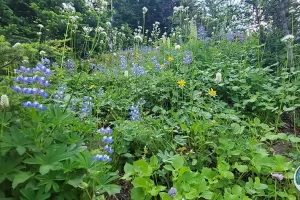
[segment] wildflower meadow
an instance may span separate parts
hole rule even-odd
[[[196,200],[300,200],[300,194],[300,4],[299,0],[261,1],[235,0],[79,0],[74,1],[18,0],[0,0],[0,200]]]

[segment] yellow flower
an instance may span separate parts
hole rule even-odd
[[[216,96],[216,91],[211,88],[210,88],[209,92],[210,96],[214,96],[212,97]]]
[[[184,87],[186,82],[183,80],[181,80],[177,82],[180,87]]]
[[[95,86],[96,85],[90,85],[89,89],[93,89]]]
[[[104,58],[107,60],[105,61],[110,61],[110,58],[108,57]]]
[[[165,65],[163,64],[159,65],[162,67],[160,68],[165,68]]]
[[[175,59],[171,56],[169,56],[168,59],[169,62],[173,61]]]
[[[181,147],[177,149],[179,150],[178,151],[182,152],[187,150],[187,148],[185,147]]]

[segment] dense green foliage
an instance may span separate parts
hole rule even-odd
[[[300,10],[297,1],[243,1],[239,4],[232,4],[227,0],[179,1],[120,0],[108,2],[100,0],[94,1],[75,0],[72,5],[62,1],[20,1],[0,0],[0,185],[0,200],[87,199],[131,199],[135,200],[150,199],[172,200],[195,199],[228,200],[280,199],[295,200],[300,198],[300,194],[294,185],[294,172],[299,167],[300,102],[299,29],[299,13],[290,9]]]

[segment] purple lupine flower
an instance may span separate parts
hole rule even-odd
[[[161,71],[163,69],[157,60],[155,56],[153,57],[152,58],[152,63],[154,64],[155,68],[157,71]]]
[[[97,96],[100,97],[101,97],[104,92],[104,90],[102,88],[98,90]]]
[[[132,66],[133,75],[139,77],[137,76],[141,76],[145,74],[146,73],[144,67],[137,65],[133,63],[132,62],[133,68]]]
[[[69,59],[65,62],[64,62],[63,66],[65,69],[71,71],[69,72],[74,72],[75,70],[75,62],[71,59]]]
[[[104,148],[104,150],[108,152],[110,154],[111,154],[115,151],[109,146],[107,144]]]
[[[172,197],[172,198],[176,195],[177,191],[177,189],[173,187],[172,186],[168,192],[168,195]]]
[[[103,161],[110,162],[112,160],[108,155],[104,155],[98,154],[94,156],[93,157],[94,160]]]
[[[198,29],[198,39],[204,39],[205,38],[207,34],[204,26],[200,26]]]
[[[186,51],[185,53],[185,57],[183,59],[184,64],[191,64],[192,62],[192,56],[190,51]]]
[[[123,71],[127,68],[127,63],[126,56],[125,55],[121,55],[120,58],[120,63],[121,61],[119,68],[120,66],[120,70]]]
[[[133,121],[141,120],[139,109],[138,105],[136,106],[132,105],[130,108],[130,120]]]
[[[92,113],[92,109],[94,106],[93,101],[92,103],[93,98],[92,97],[84,96],[84,100],[86,100],[82,103],[81,107],[81,111],[80,109],[81,113],[82,113],[86,116]]]
[[[109,136],[104,136],[102,140],[103,142],[109,144],[109,143],[113,143],[114,139],[113,140],[112,136],[107,137]]]
[[[51,62],[50,61],[48,58],[42,58],[41,61],[45,66],[49,67]]]

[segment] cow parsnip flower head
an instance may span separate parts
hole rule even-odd
[[[281,40],[283,42],[290,42],[294,40],[294,36],[289,34],[289,35],[284,36]]]

